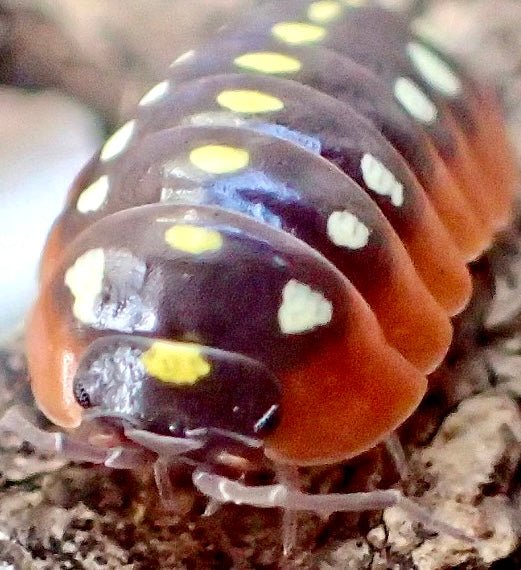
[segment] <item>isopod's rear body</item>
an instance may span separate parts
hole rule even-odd
[[[264,35],[251,35],[230,39],[223,39],[194,53],[190,58],[175,65],[171,70],[170,81],[173,85],[199,77],[220,73],[258,73],[282,77],[302,83],[342,101],[372,122],[375,126],[402,154],[429,193],[432,202],[449,229],[465,257],[471,259],[481,253],[491,239],[492,231],[484,231],[483,224],[466,197],[464,192],[430,144],[421,122],[417,122],[403,109],[395,98],[392,88],[369,70],[340,54],[321,46],[288,46],[268,33]]]
[[[205,78],[182,86],[150,108],[142,105],[130,144],[155,131],[182,124],[203,126],[214,125],[238,126],[285,139],[325,158],[340,168],[362,187],[378,205],[402,240],[417,269],[437,300],[451,315],[460,311],[470,296],[470,280],[462,258],[419,184],[393,147],[365,120],[348,107],[331,98],[293,82],[261,76],[225,75]],[[84,186],[94,185],[107,177],[114,180],[109,171],[120,169],[121,160],[115,159],[93,170],[71,202],[70,209],[65,215],[76,223],[62,239],[66,241],[89,222],[89,217],[78,212],[90,191],[85,192]],[[120,190],[125,196],[119,208],[176,199],[190,200],[190,196],[173,192],[170,198],[166,190],[152,196],[138,192],[132,193]],[[159,148],[162,144],[157,136],[147,144]],[[112,204],[95,213],[101,215],[114,210]],[[168,149],[164,149],[163,165],[168,159]],[[115,190],[112,182],[111,196]]]
[[[513,188],[509,180],[508,167],[500,174],[495,167],[491,173],[490,150],[483,156],[481,138],[486,131],[474,90],[461,72],[457,73],[441,55],[409,33],[407,19],[373,6],[362,6],[355,9],[347,8],[328,18],[306,0],[286,2],[282,11],[279,3],[270,3],[258,10],[253,20],[248,18],[235,28],[240,35],[269,34],[282,43],[290,46],[321,45],[348,57],[365,68],[371,70],[391,88],[397,101],[411,117],[421,124],[442,158],[454,171],[479,219],[495,230],[509,224]],[[499,157],[508,156],[504,140],[496,150]]]
[[[28,340],[33,391],[42,410],[58,424],[72,429],[81,423],[84,407],[154,434],[179,438],[198,429],[217,429],[243,437],[263,438],[269,458],[297,464],[326,463],[353,456],[380,441],[414,410],[426,389],[425,375],[438,366],[452,341],[449,317],[461,311],[471,295],[470,277],[465,264],[490,246],[494,234],[512,215],[512,168],[493,102],[441,54],[409,33],[405,21],[379,8],[351,6],[351,2],[293,0],[264,5],[206,46],[180,59],[170,68],[169,77],[144,96],[134,118],[117,131],[79,177],[49,240],[42,270],[42,291],[31,318]],[[489,129],[495,146],[486,148]]]

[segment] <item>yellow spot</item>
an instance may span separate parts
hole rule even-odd
[[[272,34],[278,39],[288,44],[295,45],[307,44],[320,42],[326,35],[326,29],[318,25],[298,22],[283,22],[275,24],[272,28]]]
[[[296,73],[301,70],[302,65],[300,61],[295,58],[283,54],[272,52],[250,52],[237,57],[233,63],[240,68],[252,71],[269,74],[279,74]]]
[[[155,342],[148,351],[142,354],[140,359],[146,370],[149,375],[163,382],[179,385],[193,385],[206,376],[211,372],[211,365],[202,355],[202,351],[200,346],[195,344],[181,343]]]
[[[222,236],[218,231],[206,229],[207,228],[191,225],[174,225],[165,232],[165,241],[174,249],[195,255],[199,255],[205,253],[219,251],[223,245],[223,240]]]
[[[200,147],[191,150],[190,157],[190,163],[203,171],[212,174],[225,174],[237,172],[249,165],[249,153],[247,150],[226,145],[209,145]]]
[[[314,2],[309,6],[307,15],[310,20],[317,23],[328,23],[338,18],[342,12],[342,7],[339,2],[332,0],[319,0]]]
[[[282,110],[285,104],[278,98],[262,92],[253,90],[225,90],[220,93],[217,98],[218,104],[222,107],[237,113],[268,113]]]

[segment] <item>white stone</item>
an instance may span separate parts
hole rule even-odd
[[[512,517],[512,506],[507,496],[501,494],[483,499],[483,488],[495,481],[499,467],[510,463],[512,471],[519,460],[519,446],[521,442],[521,416],[516,402],[492,391],[488,394],[478,395],[463,401],[454,412],[446,418],[433,441],[425,448],[417,450],[415,460],[423,467],[421,472],[429,484],[428,489],[418,502],[441,521],[478,538],[474,547],[480,556],[487,564],[509,555],[517,547],[518,539]],[[467,543],[442,533],[423,540],[417,533],[413,524],[398,506],[385,509],[384,518],[388,533],[388,544],[393,551],[410,556],[414,563],[414,567],[423,570],[434,570],[458,566],[467,559],[472,559],[472,551]]]

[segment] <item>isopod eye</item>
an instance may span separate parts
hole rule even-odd
[[[86,388],[81,382],[77,382],[74,386],[74,396],[76,400],[80,405],[83,408],[87,409],[91,407],[91,400]]]

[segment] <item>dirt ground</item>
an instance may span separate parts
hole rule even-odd
[[[261,569],[298,568],[325,570],[370,569],[442,570],[447,568],[508,570],[521,568],[521,490],[521,275],[521,233],[515,228],[475,271],[477,296],[473,305],[458,326],[464,333],[464,346],[437,375],[439,385],[451,388],[430,397],[402,432],[411,470],[403,485],[405,492],[442,519],[479,537],[475,545],[432,533],[408,520],[398,507],[359,516],[336,515],[327,520],[303,514],[299,519],[297,545],[289,559],[282,556],[280,540],[281,513],[227,505],[210,517],[201,517],[206,502],[193,491],[184,473],[179,474],[178,512],[164,512],[150,472],[117,471],[85,465],[71,465],[58,458],[42,457],[12,434],[0,433],[0,569],[223,569]],[[28,12],[18,13],[16,26],[30,25],[73,46],[77,67],[95,73],[102,66],[113,89],[109,98],[80,81],[73,81],[56,62],[48,61],[47,83],[74,93],[99,111],[109,124],[116,122],[143,88],[157,79],[167,59],[188,48],[191,36],[185,33],[179,43],[143,48],[145,29],[164,30],[168,2],[161,0],[150,2],[164,17],[150,9],[144,26],[131,26],[128,36],[123,33],[131,19],[142,17],[137,1],[126,4],[124,22],[117,19],[118,0],[107,1],[103,11],[97,2],[75,0],[76,21],[83,12],[91,25],[71,27],[71,1],[47,2],[25,1]],[[518,0],[457,0],[432,2],[417,24],[425,29],[426,21],[437,40],[499,86],[514,144],[521,161],[521,6]],[[315,492],[345,492],[393,485],[399,481],[386,450],[379,448],[350,463],[327,469],[302,471],[304,486]],[[21,341],[14,340],[0,349],[0,414],[14,402],[30,403]],[[220,1],[198,23],[202,31],[229,13],[233,2]],[[102,47],[113,55],[108,59],[88,47],[95,44],[102,28],[109,39]],[[491,302],[487,282],[490,266],[496,279],[496,292]],[[168,13],[179,29],[188,24],[176,10]],[[486,327],[469,340],[486,312]],[[42,81],[36,71],[24,75],[24,81]],[[36,3],[45,8],[36,19],[31,9]],[[25,37],[20,27],[13,38]],[[171,31],[163,33],[166,44]]]

